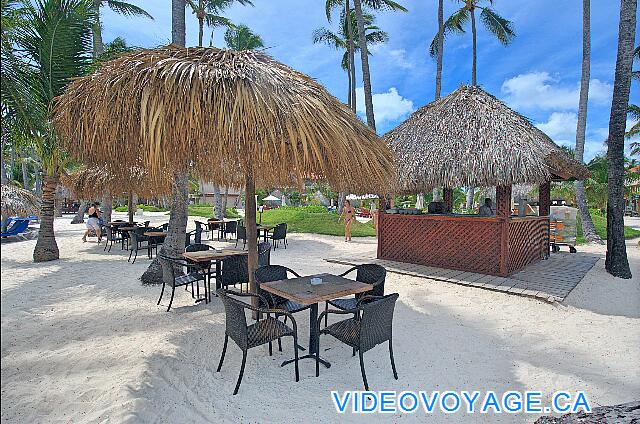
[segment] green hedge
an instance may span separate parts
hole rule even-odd
[[[151,205],[146,205],[140,204],[135,207],[138,209],[142,209],[146,212],[167,212],[167,209],[161,208]],[[126,205],[124,206],[120,206],[113,209],[117,212],[128,212],[128,206]]]
[[[262,223],[272,225],[280,223],[287,223],[289,232],[298,233],[309,233],[340,236],[344,236],[344,222],[338,222],[338,215],[334,212],[328,212],[326,208],[322,206],[303,206],[299,207],[283,207],[265,211],[262,215]],[[369,236],[375,236],[375,231],[371,221],[365,224],[355,221],[352,227],[352,236],[356,237]]]

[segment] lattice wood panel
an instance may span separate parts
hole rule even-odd
[[[444,268],[456,269],[495,275],[500,275],[500,221],[489,219],[481,220],[472,218],[468,219],[464,218],[443,220],[431,217],[409,216],[385,214],[380,226],[379,249],[379,258]]]
[[[548,256],[549,235],[549,222],[548,218],[533,218],[522,220],[513,220],[509,222],[508,257],[507,268],[509,275],[523,268],[527,265],[545,258]]]

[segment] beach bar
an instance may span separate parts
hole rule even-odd
[[[391,213],[392,209],[381,208],[378,225],[378,258],[443,268],[507,277],[530,264],[546,258],[549,251],[549,232],[550,194],[552,181],[584,179],[589,175],[588,170],[568,155],[526,119],[480,88],[463,86],[451,94],[425,106],[384,136],[396,155],[399,191],[406,193],[423,193],[442,186],[444,208],[441,213],[420,215]],[[453,214],[453,191],[454,187],[495,187],[495,212],[493,216]],[[514,216],[512,209],[512,186],[518,184],[538,185],[538,216]]]

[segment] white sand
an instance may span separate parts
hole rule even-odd
[[[351,350],[328,336],[321,338],[322,355],[334,365],[315,379],[313,361],[301,362],[301,381],[295,383],[292,366],[281,368],[278,364],[292,355],[290,340],[284,342],[284,352],[269,357],[266,347],[251,349],[240,393],[232,397],[242,354],[231,341],[222,373],[215,373],[223,338],[224,318],[220,301],[195,305],[185,291],[177,293],[172,312],[165,312],[167,301],[156,307],[160,287],[142,286],[138,279],[149,263],[144,255],[132,266],[117,246],[108,254],[94,243],[79,242],[84,225],[69,225],[70,217],[55,221],[61,260],[44,264],[31,263],[34,240],[2,244],[2,343],[2,423],[165,422],[364,422],[366,417],[337,416],[329,396],[330,390],[362,390],[358,359],[351,357]],[[521,297],[394,274],[387,276],[386,291],[401,293],[395,316],[394,345],[400,380],[393,380],[386,346],[380,346],[364,354],[371,390],[529,390],[544,391],[546,401],[556,389],[585,390],[593,406],[615,404],[640,399],[640,253],[636,243],[629,244],[629,255],[635,276],[634,280],[617,280],[604,272],[602,259],[561,306]],[[289,250],[277,249],[272,255],[272,262],[287,265],[303,273],[341,271],[347,267],[323,262],[323,258],[347,252],[374,251],[374,239],[357,239],[350,245],[333,236],[291,235]],[[536,416],[510,415],[435,415],[430,422],[532,422]],[[368,417],[367,421],[406,422],[425,421],[424,414]],[[308,314],[296,314],[303,345],[308,341]],[[603,247],[581,248],[602,253]],[[153,222],[167,220],[159,215]]]

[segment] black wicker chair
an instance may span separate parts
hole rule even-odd
[[[194,221],[196,226],[196,231],[198,231],[198,229],[201,233],[205,233],[205,234],[209,233],[209,227],[207,223],[204,223],[200,221]]]
[[[285,248],[286,249],[288,245],[286,237],[287,235],[287,223],[282,223],[275,226],[271,235],[270,236],[271,241],[272,239],[274,249],[279,246],[280,241],[282,241]]]
[[[240,289],[242,292],[242,285],[249,282],[248,267],[248,255],[235,255],[226,257],[222,262],[221,270],[221,275],[217,276],[217,280],[219,283],[220,287],[225,288],[229,286],[236,286],[236,284],[240,284]]]
[[[209,237],[210,240],[213,239],[213,235],[215,231],[217,234],[217,239],[220,240],[221,236],[221,231],[222,229],[221,224],[217,223],[212,223],[208,222],[207,225],[208,225]]]
[[[238,246],[238,243],[241,239],[243,242],[243,250],[246,246],[247,239],[246,228],[244,225],[238,225],[237,227],[235,248],[236,247]]]
[[[358,300],[365,295],[378,296],[383,296],[386,276],[386,271],[384,267],[376,264],[363,264],[353,267],[339,275],[344,276],[356,270],[356,281],[373,285],[372,290],[364,293],[358,294],[351,298],[340,298],[325,302],[325,311],[328,309],[329,305],[340,310],[350,310],[356,308]],[[327,325],[329,316],[325,315],[325,328]]]
[[[150,251],[151,247],[150,242],[148,237],[143,234],[145,230],[142,228],[138,228],[134,231],[129,231],[128,233],[129,235],[128,248],[130,252],[128,262],[135,263],[139,250],[147,250],[147,254],[150,255]],[[132,255],[133,257],[133,261],[131,261]]]
[[[269,343],[269,354],[272,355],[272,342],[286,336],[292,336],[294,341],[295,373],[296,382],[299,382],[298,354],[297,349],[297,323],[291,314],[284,310],[261,307],[256,308],[249,304],[232,297],[233,296],[258,298],[260,306],[266,306],[266,301],[258,295],[253,293],[241,293],[234,291],[221,289],[216,292],[224,304],[226,321],[225,338],[217,372],[221,370],[227,349],[228,339],[231,338],[243,352],[243,356],[239,375],[233,395],[237,394],[243,377],[248,349]],[[250,325],[247,324],[245,310],[253,311],[265,317]],[[285,315],[291,319],[292,328],[281,321],[270,316],[272,314]]]
[[[258,244],[258,266],[261,267],[265,266],[270,265],[270,260],[271,244],[268,242],[262,242]]]
[[[122,241],[122,235],[117,230],[115,226],[105,225],[106,231],[106,240],[104,250],[110,252],[112,246],[114,242],[118,243]]]
[[[318,319],[318,328],[327,314],[349,314],[353,317],[335,323],[321,330],[319,334],[327,334],[331,335],[343,343],[350,346],[359,353],[360,367],[365,389],[369,390],[363,358],[363,353],[382,343],[388,342],[390,359],[394,377],[397,381],[398,377],[393,356],[392,337],[393,317],[395,304],[399,296],[396,292],[385,296],[364,296],[359,300],[356,308],[347,311],[333,310],[324,311]],[[316,377],[319,376],[319,361],[316,360]],[[315,358],[318,359],[320,350],[318,341],[318,347]]]
[[[226,239],[228,234],[231,234],[237,237],[236,235],[237,233],[238,222],[236,221],[226,221],[224,225],[224,238]]]
[[[206,275],[200,272],[199,268],[195,267],[183,258],[175,258],[161,254],[158,256],[163,272],[163,284],[160,297],[157,303],[159,305],[161,301],[167,284],[171,285],[172,290],[171,297],[167,310],[167,313],[170,309],[175,295],[175,288],[178,287],[190,285],[192,293],[191,294],[194,298],[194,283],[197,285],[199,294],[199,282],[203,281],[205,293],[206,291]],[[185,267],[187,271],[186,275],[180,271]],[[205,295],[205,302],[207,298]]]
[[[216,273],[215,268],[211,268],[210,263],[198,263],[187,259],[187,262],[195,268],[199,268],[200,272],[204,273],[210,278],[215,277]],[[195,252],[200,251],[215,250],[215,247],[205,244],[200,243],[198,244],[190,244],[185,248],[185,252]]]

